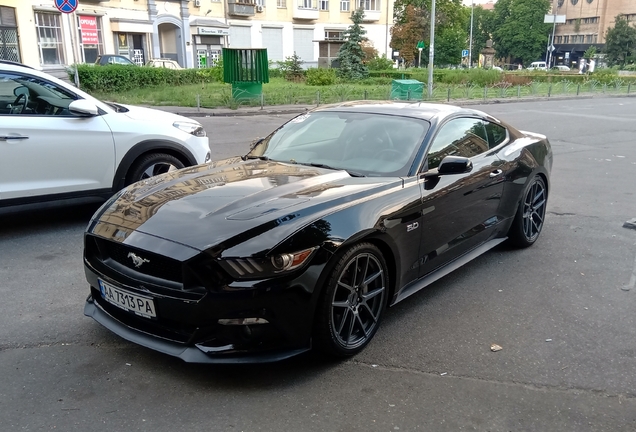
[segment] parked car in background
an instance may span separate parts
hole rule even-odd
[[[209,141],[200,123],[174,114],[152,109],[102,102],[74,87],[45,73],[17,63],[0,60],[0,207],[46,201],[91,196],[108,197],[125,186],[152,176],[208,161],[210,157]]]
[[[267,137],[256,142],[248,154],[185,169],[131,185],[109,200],[91,219],[85,235],[84,264],[90,292],[83,312],[125,339],[190,362],[215,363],[278,361],[314,347],[334,356],[354,356],[370,342],[381,323],[385,308],[396,304],[505,240],[515,247],[530,247],[539,237],[545,220],[553,155],[546,136],[520,130],[479,111],[439,104],[359,101],[321,107],[290,120]]]
[[[537,62],[532,62],[530,66],[526,69],[531,70],[538,70],[547,71],[547,65],[545,61],[535,61]]]
[[[164,59],[158,58],[160,59],[155,59],[149,60],[146,64],[146,66],[151,67],[161,67],[171,69],[183,69],[175,60],[169,59]]]
[[[119,55],[106,54],[98,56],[95,62],[96,65],[102,65],[102,66],[111,64],[124,65],[130,65],[135,66],[137,65],[125,56]]]
[[[564,71],[569,71],[571,70],[570,67],[569,67],[565,65],[556,65],[551,68],[551,70],[556,71],[561,71],[566,72]]]

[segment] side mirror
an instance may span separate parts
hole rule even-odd
[[[469,159],[465,157],[455,156],[445,156],[438,167],[438,175],[457,174],[466,173],[471,171],[473,167],[472,163]]]
[[[71,102],[68,108],[71,113],[78,116],[87,117],[97,116],[99,113],[98,107],[92,103],[88,101],[83,99],[79,99]]]

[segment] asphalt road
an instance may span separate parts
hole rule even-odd
[[[520,251],[499,247],[389,310],[376,338],[364,352],[351,360],[335,362],[310,354],[277,364],[250,366],[190,365],[121,340],[81,313],[88,291],[82,268],[82,233],[96,203],[0,214],[0,430],[5,431],[368,431],[636,431],[636,230],[623,228],[624,221],[636,217],[636,98],[599,98],[567,101],[523,102],[478,107],[523,129],[548,134],[555,154],[547,221],[540,239],[532,248]],[[250,141],[271,131],[290,116],[200,118],[209,133],[215,159],[247,151]],[[493,342],[504,348],[491,353]]]

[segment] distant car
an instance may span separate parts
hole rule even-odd
[[[494,66],[493,65],[492,70],[500,71],[500,72],[504,70],[500,67],[498,66]]]
[[[547,65],[545,61],[538,61],[536,62],[532,62],[530,66],[526,69],[531,70],[538,70],[547,71]]]
[[[121,55],[115,55],[107,54],[98,56],[95,62],[96,65],[100,65],[102,66],[111,64],[122,65],[129,65],[136,66],[136,64],[126,57]]]
[[[565,65],[557,65],[553,67],[552,66],[551,70],[556,71],[568,71],[572,70],[567,66]]]
[[[102,206],[89,222],[84,239],[84,266],[91,291],[83,312],[122,338],[190,362],[211,363],[265,362],[284,359],[314,347],[333,356],[354,356],[370,342],[381,323],[385,307],[399,302],[507,239],[512,246],[529,247],[539,238],[545,220],[553,155],[548,139],[544,135],[521,131],[480,111],[439,104],[359,101],[320,107],[296,117],[255,143],[248,154],[173,172],[131,185]],[[525,254],[521,267],[533,258]]]
[[[169,59],[163,59],[159,58],[161,59],[155,59],[149,60],[146,64],[146,66],[151,67],[155,67],[162,68],[160,67],[171,69],[183,69],[175,60]]]
[[[0,162],[0,207],[92,196],[107,198],[127,185],[163,173],[206,162],[210,159],[209,141],[201,124],[188,118],[159,110],[101,102],[71,85],[42,72],[17,63],[0,60]]]

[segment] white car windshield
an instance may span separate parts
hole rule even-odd
[[[264,158],[277,161],[340,169],[366,176],[401,176],[406,175],[430,125],[427,121],[409,117],[355,112],[322,112],[318,111],[299,116],[287,123],[256,145],[247,158]]]

